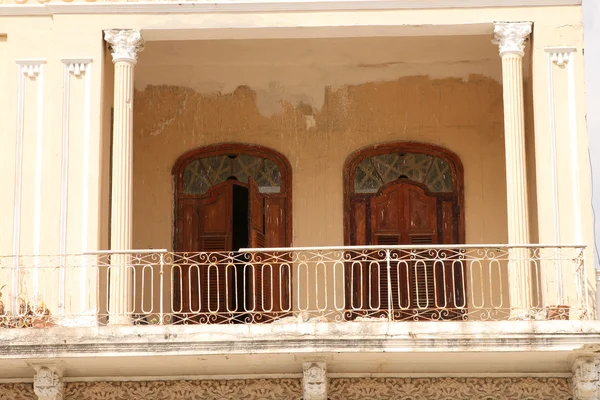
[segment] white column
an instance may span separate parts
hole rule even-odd
[[[531,33],[532,27],[531,22],[496,22],[494,29],[494,42],[499,45],[499,52],[502,59],[504,119],[505,141],[507,198],[508,232],[508,244],[515,245],[529,244],[529,226],[525,147],[525,129],[523,87],[523,70],[522,59],[524,55],[525,42]],[[527,249],[510,249],[509,273],[511,318],[524,319],[529,317],[531,304],[530,271],[529,255]]]
[[[327,400],[328,386],[328,381],[326,365],[326,361],[305,361],[303,364],[303,400]]]
[[[38,398],[38,400],[62,400],[63,398],[64,386],[62,368],[58,365],[34,365],[36,372],[34,379],[34,392]]]
[[[114,93],[112,185],[111,246],[112,251],[122,251],[131,250],[132,240],[132,172],[133,150],[133,109],[134,67],[137,61],[137,53],[143,50],[144,42],[140,32],[136,30],[105,30],[105,40],[109,43],[115,68],[114,79]],[[132,271],[128,265],[128,257],[124,255],[113,255],[111,259],[110,280],[109,324],[125,324],[129,323],[128,315],[132,310],[133,299],[131,297]]]
[[[572,377],[573,400],[597,400],[600,396],[600,385],[599,380],[600,368],[600,361],[597,357],[589,356],[583,356],[575,359],[572,365],[573,379]]]

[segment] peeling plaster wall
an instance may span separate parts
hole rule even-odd
[[[186,151],[210,144],[233,141],[264,145],[283,153],[291,162],[293,174],[293,244],[297,246],[338,245],[343,244],[342,169],[348,155],[360,148],[383,142],[410,140],[436,144],[456,152],[463,161],[465,172],[466,238],[468,243],[499,243],[506,241],[506,207],[502,103],[501,66],[496,47],[490,43],[489,37],[466,36],[449,38],[404,38],[151,42],[141,55],[136,71],[136,86],[134,115],[134,248],[171,248],[173,195],[171,169],[176,159]]]

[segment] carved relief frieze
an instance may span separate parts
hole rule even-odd
[[[37,400],[34,393],[33,384],[29,383],[10,383],[6,384],[0,384],[0,399],[5,400]]]
[[[69,383],[66,388],[65,400],[230,400],[294,400],[302,398],[302,384],[300,379],[254,379],[250,380],[212,380],[190,381],[151,381],[129,382],[97,382]]]
[[[548,400],[588,399],[584,397],[573,397],[569,378],[533,377],[489,378],[333,378],[329,379],[328,400],[397,400],[401,399],[422,400],[446,399],[459,400],[484,399],[505,400]],[[65,384],[64,400],[299,400],[303,399],[303,385],[301,379],[242,379],[238,380],[197,380],[121,382],[71,382]],[[0,400],[36,400],[32,384],[14,383],[16,384],[0,384]],[[590,383],[593,374],[592,368],[582,368],[582,374],[587,371],[587,377],[581,381]]]
[[[450,399],[457,400],[480,399],[509,400],[520,400],[525,399],[534,400],[543,399],[564,400],[571,399],[570,386],[567,378],[542,378],[524,377],[522,378],[342,378],[330,380],[329,395],[329,400],[385,400],[396,399],[429,400]]]

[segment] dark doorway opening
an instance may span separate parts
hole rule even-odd
[[[234,180],[232,188],[232,251],[239,251],[240,249],[249,247],[249,192],[247,188]],[[243,323],[245,319],[244,311],[250,307],[250,302],[247,295],[250,289],[250,272],[243,263],[235,263],[235,270],[230,277],[230,287],[235,288],[234,293],[230,299],[230,309],[235,311],[234,323]]]

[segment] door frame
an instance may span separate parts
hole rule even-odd
[[[266,198],[280,197],[285,199],[285,247],[291,247],[292,241],[292,173],[291,165],[285,156],[277,151],[263,146],[251,144],[232,142],[226,142],[205,146],[188,151],[179,157],[174,164],[172,169],[173,189],[173,215],[172,242],[173,250],[177,252],[178,223],[180,203],[183,198],[196,198],[202,196],[194,195],[183,195],[183,174],[188,164],[199,158],[231,154],[257,156],[269,159],[275,163],[279,168],[281,176],[280,185],[281,189],[279,193],[265,193],[262,195]]]
[[[452,171],[452,181],[454,190],[451,195],[456,198],[458,209],[458,244],[465,244],[465,238],[464,183],[464,172],[462,163],[457,155],[451,151],[442,147],[427,143],[411,141],[402,141],[398,142],[390,142],[372,145],[358,150],[350,154],[346,159],[343,170],[344,222],[344,246],[352,245],[352,204],[354,199],[362,197],[367,198],[374,196],[376,194],[356,194],[353,189],[354,183],[356,166],[365,159],[371,157],[391,153],[417,153],[424,154],[440,158],[447,162]],[[377,190],[379,191],[388,184],[385,184]],[[411,181],[411,185],[417,183]]]

